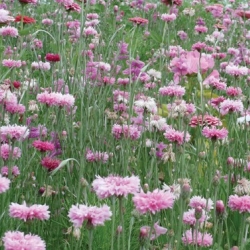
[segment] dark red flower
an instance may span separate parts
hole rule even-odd
[[[129,22],[130,21],[134,23],[139,25],[143,24],[147,24],[148,22],[148,20],[140,17],[132,17],[134,18],[129,18]]]
[[[41,161],[41,165],[47,169],[49,170],[47,171],[51,171],[58,167],[61,162],[59,159],[48,157],[44,157]]]
[[[15,81],[13,82],[12,83],[13,87],[17,89],[20,88],[21,84],[19,81]]]
[[[236,10],[235,13],[236,15],[246,19],[250,19],[250,11],[248,10]]]
[[[36,20],[32,18],[27,16],[17,15],[15,18],[15,22],[21,22],[23,18],[23,22],[24,24],[35,23],[36,21]]]
[[[20,0],[18,1],[22,4],[27,4],[31,3],[32,4],[36,4],[37,2],[37,0]]]
[[[47,55],[46,53],[45,59],[50,62],[56,62],[60,61],[60,55],[58,54],[48,53]]]

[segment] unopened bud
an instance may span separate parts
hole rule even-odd
[[[199,220],[202,216],[202,212],[203,210],[201,206],[199,206],[195,208],[195,216],[196,220]]]
[[[225,211],[225,207],[223,201],[221,200],[217,200],[216,203],[216,212],[217,216],[219,216],[223,215]]]

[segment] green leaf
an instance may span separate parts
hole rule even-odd
[[[53,175],[59,170],[63,167],[68,164],[69,161],[73,161],[77,162],[77,163],[80,167],[80,163],[75,159],[73,158],[69,158],[67,159],[62,161],[57,168],[55,168],[52,172],[51,170],[51,175]]]

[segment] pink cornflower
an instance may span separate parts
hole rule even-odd
[[[50,217],[50,212],[48,209],[50,208],[46,205],[43,205],[35,204],[31,206],[27,206],[25,201],[22,205],[21,205],[17,203],[13,203],[13,201],[9,207],[9,213],[10,217],[19,219],[25,221],[36,219],[41,220],[48,220]]]
[[[178,97],[182,97],[185,93],[185,88],[181,86],[177,85],[172,85],[168,86],[165,86],[160,88],[159,90],[159,94],[163,96]]]
[[[186,142],[190,141],[191,136],[189,136],[191,135],[187,132],[178,131],[172,128],[168,128],[163,135],[167,139],[171,142],[175,142],[179,145],[181,145],[185,143]]]
[[[239,87],[231,87],[231,86],[226,89],[226,94],[231,97],[237,97],[242,95],[242,89]]]
[[[232,211],[236,211],[236,210],[240,212],[241,213],[247,212],[248,214],[250,211],[250,196],[248,195],[239,196],[237,195],[230,195],[229,197],[228,206]]]
[[[221,139],[221,140],[226,138],[228,134],[228,130],[226,128],[218,129],[214,127],[210,127],[212,128],[205,126],[207,127],[204,127],[202,131],[202,135],[212,140],[216,140]]]
[[[65,9],[68,11],[72,11],[80,13],[81,11],[81,6],[74,2],[70,4],[64,4]]]
[[[225,115],[229,113],[236,112],[243,112],[244,107],[242,101],[240,100],[233,100],[228,99],[224,100],[224,101],[220,103],[219,110],[220,108],[220,113],[223,115]]]
[[[42,22],[42,24],[49,26],[51,26],[52,25],[54,21],[51,19],[45,18],[47,19],[43,19]]]
[[[5,67],[12,68],[19,68],[23,65],[22,64],[21,60],[3,59],[5,60],[2,61],[2,65]]]
[[[172,14],[162,14],[161,16],[161,20],[165,21],[166,22],[170,22],[176,20],[176,16],[173,12]]]
[[[226,99],[222,96],[220,96],[216,98],[212,98],[208,103],[210,103],[208,104],[215,108],[218,108],[221,102],[222,102]]]
[[[29,131],[28,127],[24,126],[16,125],[8,125],[6,126],[1,126],[0,129],[0,140],[3,142],[8,142],[8,140],[14,140],[21,141],[25,139],[29,136]]]
[[[19,174],[20,176],[20,171],[18,167],[17,166],[13,166],[11,169],[11,172],[14,177],[18,176]],[[1,174],[6,177],[8,177],[9,173],[9,168],[7,166],[3,166],[1,169]]]
[[[197,219],[195,215],[195,209],[189,209],[189,210],[183,213],[183,223],[184,223],[191,226],[195,226],[197,222],[201,223],[205,222],[209,218],[206,214],[205,210],[202,209],[202,211],[199,219],[198,220]]]
[[[180,31],[178,31],[177,34],[181,40],[186,40],[188,37],[187,33],[182,30]]]
[[[13,159],[17,159],[21,157],[21,149],[17,147],[12,148],[12,146],[6,143],[0,145],[0,157],[5,160],[9,159],[11,157]]]
[[[74,105],[75,99],[72,95],[68,94],[64,94],[56,92],[52,92],[50,93],[46,91],[37,95],[37,100],[41,103],[46,104],[49,106],[56,106],[63,107],[63,106],[67,107],[71,107]]]
[[[207,33],[208,29],[206,26],[198,25],[195,26],[195,31],[199,33]]]
[[[22,250],[46,250],[46,245],[44,241],[38,236],[29,234],[25,235],[24,234],[23,232],[15,231],[7,231],[9,232],[5,232],[3,239],[3,245],[5,250]]]
[[[125,125],[114,124],[112,128],[112,132],[113,136],[117,139],[121,139],[122,137],[129,138],[133,140],[139,139],[141,135],[141,131],[139,130],[138,126],[130,125]]]
[[[147,193],[142,192],[134,194],[133,201],[137,211],[142,214],[149,212],[153,214],[160,211],[164,209],[172,208],[174,203],[174,195],[170,192],[166,192],[162,190],[157,189],[152,192],[148,191]]]
[[[167,229],[158,225],[158,222],[156,222],[153,227],[150,238],[150,240],[154,240],[158,238],[159,236],[167,233]],[[140,228],[140,238],[148,238],[150,233],[150,227],[148,226],[144,226]]]
[[[190,121],[189,124],[191,127],[195,127],[199,125],[200,126],[221,126],[222,124],[222,123],[219,118],[215,117],[211,115],[206,114],[203,116],[201,115],[197,116],[193,116]]]
[[[148,20],[140,17],[135,17],[127,19],[135,24],[140,25],[144,25],[148,23]]]
[[[94,30],[94,28],[90,26],[91,27],[84,28],[83,30],[83,34],[86,36],[94,36],[98,34],[96,30],[95,28]]]
[[[49,151],[53,151],[55,148],[54,144],[50,142],[46,141],[35,140],[32,144],[32,146],[38,150],[39,151],[44,152]]]
[[[206,199],[200,196],[193,196],[190,200],[189,202],[189,206],[192,208],[196,209],[196,208],[200,207],[205,210],[207,211],[211,211],[209,210],[213,209],[213,201],[209,198],[210,199]]]
[[[4,36],[17,37],[18,35],[18,31],[15,27],[8,26],[0,28],[0,36]]]
[[[96,226],[100,225],[104,225],[104,222],[111,219],[112,213],[109,206],[105,205],[101,207],[81,205],[76,204],[78,205],[72,205],[72,206],[69,211],[68,216],[75,227],[79,228],[82,227],[83,222],[87,220],[87,226],[95,227]]]
[[[58,54],[48,53],[47,55],[46,53],[45,59],[46,61],[54,63],[52,62],[59,62],[60,60],[60,55]]]
[[[233,65],[235,64],[230,63],[230,64],[226,66],[225,71],[228,74],[236,77],[246,75],[248,75],[248,68],[243,66]]]
[[[6,192],[9,188],[10,184],[10,180],[8,178],[4,177],[2,177],[1,173],[0,175],[0,194]]]
[[[109,176],[105,178],[99,176],[93,181],[92,185],[93,189],[99,198],[102,199],[107,198],[112,196],[121,197],[127,197],[129,193],[130,194],[135,194],[133,193],[139,192],[140,185],[140,181],[139,177],[135,176],[128,177],[124,177],[109,175],[111,176]]]
[[[24,114],[24,113],[26,109],[26,107],[24,105],[15,103],[7,103],[5,107],[5,110],[10,113],[13,114]]]
[[[105,152],[98,152],[100,151],[94,152],[89,149],[86,150],[86,154],[85,156],[87,161],[90,162],[98,162],[107,163],[107,162],[109,158],[109,154]]]
[[[47,169],[49,170],[47,171],[51,171],[58,167],[61,162],[59,159],[48,157],[44,157],[41,161],[41,165]]]
[[[44,62],[40,61],[38,62],[34,62],[31,64],[31,68],[34,69],[48,71],[46,70],[50,70],[51,67],[49,62]]]
[[[14,21],[14,18],[10,16],[9,15],[9,11],[4,9],[0,9],[0,24],[5,24],[11,21]]]
[[[188,230],[183,234],[182,241],[184,245],[197,245],[201,247],[208,247],[212,245],[213,243],[213,238],[211,234],[207,233],[202,233],[198,231],[192,231],[192,229],[191,229],[189,230]]]

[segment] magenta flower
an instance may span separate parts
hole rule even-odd
[[[5,143],[1,145],[0,146],[0,157],[5,160],[9,159],[11,157],[13,159],[17,159],[21,157],[21,149],[18,147],[16,147],[12,148],[12,146],[6,143]]]
[[[32,144],[32,146],[38,150],[39,151],[44,152],[49,151],[53,151],[55,148],[54,144],[50,142],[46,141],[35,140]]]
[[[135,176],[127,177],[123,177],[110,175],[109,177],[103,178],[99,176],[93,181],[92,185],[94,190],[99,198],[102,199],[107,198],[112,196],[121,197],[127,197],[128,194],[133,194],[137,192],[139,192],[140,185],[140,181],[139,177]]]
[[[172,128],[168,128],[165,132],[163,136],[171,142],[175,142],[179,145],[185,144],[184,143],[189,141],[191,137],[189,133],[187,132],[178,131]]]
[[[202,233],[198,231],[196,231],[192,232],[191,228],[190,230],[188,230],[183,234],[182,241],[184,245],[197,245],[203,247],[208,247],[212,245],[213,243],[213,238],[211,234],[207,233]]]
[[[9,188],[10,184],[10,180],[8,178],[4,177],[1,176],[1,173],[0,175],[0,194],[6,192]]]
[[[236,211],[236,210],[240,212],[241,213],[245,212],[249,213],[250,211],[250,196],[248,195],[239,196],[237,195],[232,195],[230,196],[229,197],[228,206],[231,210]]]
[[[162,190],[157,189],[152,192],[150,192],[144,193],[143,191],[134,195],[133,200],[135,206],[138,211],[142,214],[149,212],[153,214],[154,214],[159,211],[165,209],[172,208],[174,203],[174,195],[170,192],[166,192]]]
[[[212,140],[216,140],[221,139],[221,140],[227,137],[228,133],[228,130],[226,128],[218,129],[214,127],[208,128],[210,127],[204,127],[202,131],[203,136]]]
[[[50,208],[46,205],[43,205],[35,204],[31,206],[28,207],[25,201],[22,205],[15,203],[11,203],[10,207],[9,208],[9,213],[10,217],[17,218],[25,221],[30,220],[36,219],[41,220],[48,220],[50,217],[50,211],[47,209]]]
[[[8,140],[18,140],[18,141],[26,139],[29,135],[29,130],[26,126],[12,125],[9,125],[5,126],[1,126],[0,129],[0,138],[2,142],[8,142]]]
[[[23,232],[15,231],[9,231],[4,234],[3,241],[4,249],[7,250],[32,250],[44,250],[46,249],[46,245],[44,241],[38,236],[29,234],[25,235],[24,234]]]
[[[83,222],[86,221],[88,226],[92,226],[94,227],[100,225],[104,225],[104,222],[111,219],[112,213],[107,205],[103,205],[102,207],[91,206],[89,207],[85,205],[72,205],[72,206],[69,211],[68,217],[69,217],[71,222],[73,223],[74,227],[82,227]]]

